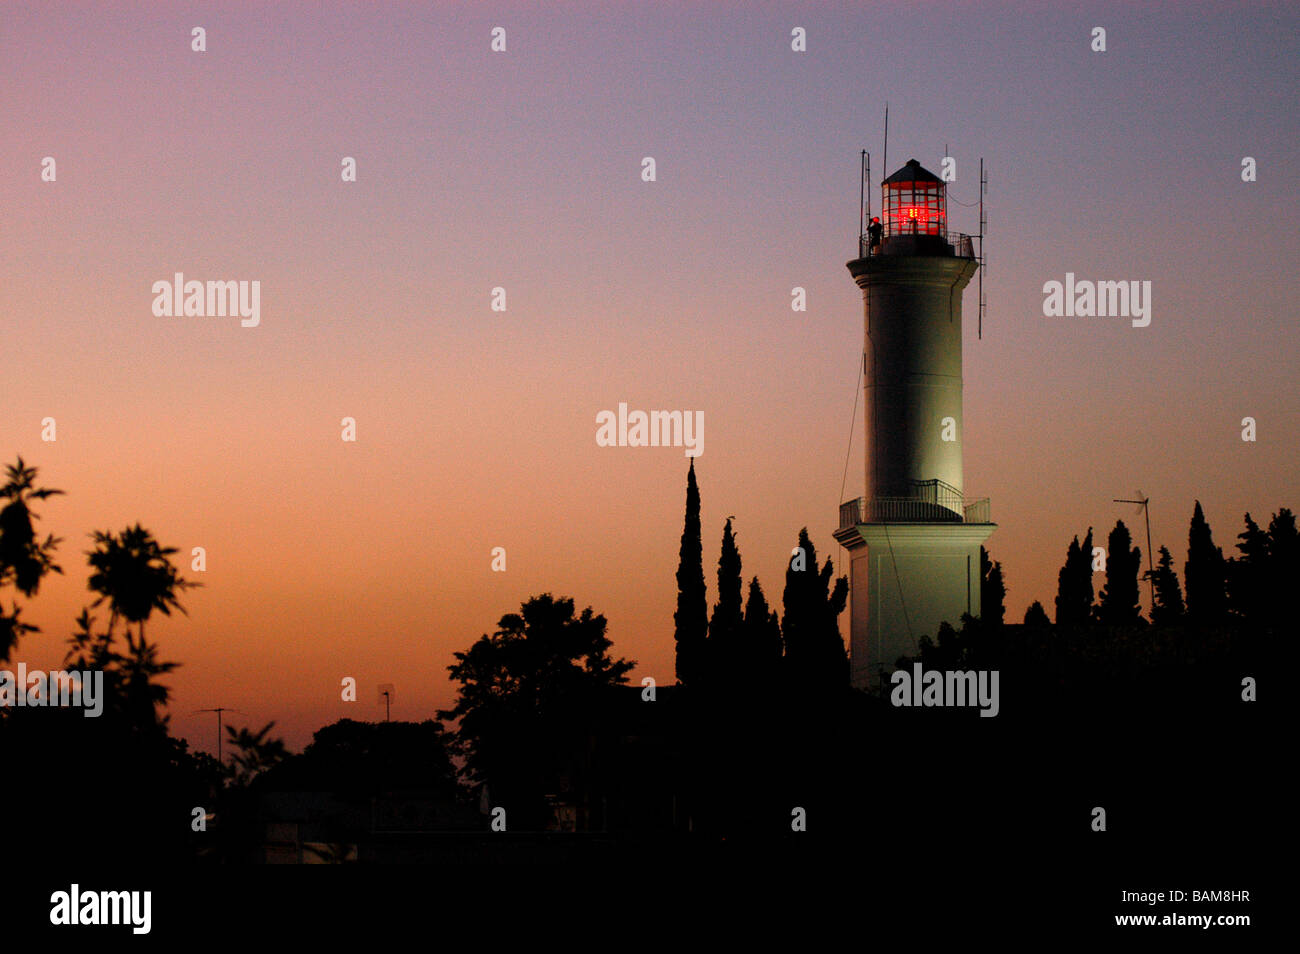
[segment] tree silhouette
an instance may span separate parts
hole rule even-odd
[[[1006,588],[1000,562],[990,560],[987,550],[981,544],[980,551],[981,585],[981,618],[995,628],[1003,625],[1005,617],[1005,602]]]
[[[172,547],[161,547],[149,532],[137,523],[115,535],[100,530],[91,534],[96,546],[88,555],[92,572],[87,587],[100,595],[91,605],[98,606],[107,600],[110,611],[108,634],[111,643],[118,618],[136,624],[138,638],[144,639],[145,625],[155,609],[169,616],[173,608],[186,612],[177,599],[179,593],[202,585],[182,578],[169,558],[178,551]]]
[[[1058,593],[1056,599],[1056,624],[1066,626],[1078,626],[1089,622],[1092,614],[1093,594],[1091,561],[1092,557],[1092,529],[1090,526],[1082,545],[1076,536],[1068,548],[1066,560],[1058,576]]]
[[[49,572],[62,573],[62,569],[53,562],[53,553],[60,540],[50,534],[41,542],[35,532],[34,522],[39,518],[32,508],[32,503],[64,492],[60,490],[34,487],[38,472],[37,468],[27,466],[20,455],[14,464],[6,465],[5,482],[0,488],[0,579],[0,588],[10,584],[26,598],[38,593],[41,580]],[[22,622],[20,618],[21,608],[15,599],[9,614],[0,605],[0,662],[7,661],[20,635],[41,631],[37,626]]]
[[[232,726],[226,726],[227,742],[233,749],[231,759],[236,785],[245,786],[260,773],[276,765],[289,756],[283,740],[269,735],[276,722],[271,721],[255,732],[244,727],[237,730]]]
[[[1266,623],[1280,632],[1294,615],[1293,600],[1290,589],[1300,574],[1300,533],[1297,529],[1295,514],[1288,508],[1281,508],[1270,521],[1268,532],[1269,571],[1267,577]]]
[[[848,659],[838,627],[838,617],[847,604],[848,582],[846,576],[835,579],[832,561],[828,558],[819,573],[815,548],[804,527],[798,536],[798,549],[802,555],[793,557],[787,567],[781,628],[785,644],[786,669],[796,689],[811,692],[848,688],[849,680]]]
[[[453,653],[456,662],[448,668],[452,680],[459,683],[455,707],[439,712],[439,719],[460,721],[453,737],[453,750],[464,759],[466,780],[472,785],[489,785],[494,804],[509,806],[511,816],[529,825],[541,825],[546,819],[544,795],[556,781],[561,765],[585,744],[584,728],[594,715],[595,703],[603,689],[624,683],[635,662],[610,656],[605,619],[587,607],[575,618],[574,600],[546,593],[523,603],[519,613],[503,615],[493,636],[483,635],[467,651]]]
[[[1076,611],[1073,597],[1077,589],[1074,582],[1080,547],[1077,534],[1068,547],[1065,561],[1058,574],[1058,591],[1055,600],[1056,620],[1058,624],[1075,623]]]
[[[451,797],[458,793],[454,768],[447,750],[448,738],[438,721],[373,723],[342,719],[314,731],[312,740],[301,754],[291,756],[267,775],[267,783],[277,790],[314,790],[366,796],[393,789],[435,791]]]
[[[1227,609],[1232,616],[1248,624],[1264,623],[1269,614],[1272,568],[1269,534],[1257,525],[1248,511],[1244,517],[1245,529],[1238,537],[1237,548],[1241,556],[1225,561]]]
[[[692,457],[688,470],[685,521],[681,539],[677,580],[678,589],[677,608],[674,616],[676,651],[676,680],[683,685],[697,684],[704,675],[706,664],[706,636],[708,624],[708,610],[702,558],[700,511],[700,495],[694,472]]]
[[[1027,627],[1043,629],[1049,629],[1051,626],[1051,622],[1041,602],[1035,600],[1027,609],[1023,619],[1023,624]]]
[[[159,659],[157,644],[147,643],[144,636],[126,631],[126,653],[116,652],[111,644],[111,634],[106,631],[94,633],[94,618],[85,607],[82,612],[76,620],[77,628],[70,640],[63,664],[64,669],[76,672],[102,670],[105,679],[106,705],[112,710],[125,716],[131,731],[150,733],[160,729],[164,736],[170,717],[162,712],[170,700],[170,689],[155,680],[174,671],[180,664]]]
[[[1152,623],[1159,626],[1176,625],[1183,620],[1185,611],[1182,593],[1178,578],[1173,567],[1173,559],[1167,547],[1160,546],[1160,557],[1153,574],[1154,595],[1155,602],[1152,611]]]
[[[143,633],[137,637],[127,632],[127,652],[120,658],[118,669],[125,697],[124,702],[135,725],[146,726],[156,720],[165,727],[171,717],[162,713],[170,700],[170,689],[156,681],[157,677],[169,674],[181,664],[175,662],[163,661],[159,658],[157,645],[147,643]]]
[[[65,668],[72,670],[104,669],[115,658],[107,646],[107,633],[95,634],[93,630],[96,617],[91,616],[88,608],[84,607],[75,621],[77,629],[69,640],[69,646],[63,664]]]
[[[1140,622],[1139,587],[1138,581],[1141,568],[1141,550],[1132,545],[1130,532],[1121,519],[1116,524],[1108,536],[1106,569],[1106,582],[1099,596],[1097,617],[1100,622],[1110,625],[1132,625]]]
[[[960,630],[946,620],[940,623],[934,639],[925,633],[918,641],[918,654],[911,659],[920,661],[925,669],[954,670],[978,669],[985,667],[986,661],[988,628],[982,619],[963,613],[960,620]]]
[[[161,548],[139,525],[119,536],[95,535],[97,547],[87,554],[98,602],[108,601],[114,616],[128,619],[124,646],[113,647],[113,631],[98,631],[88,607],[80,615],[63,666],[87,679],[86,670],[102,670],[102,712],[90,720],[61,706],[0,713],[0,747],[18,764],[45,760],[39,785],[19,786],[14,810],[40,841],[39,851],[65,855],[92,850],[110,856],[158,860],[192,856],[197,847],[188,837],[188,826],[174,823],[197,804],[207,804],[216,778],[211,759],[189,753],[185,742],[169,737],[164,709],[170,692],[156,680],[177,666],[163,661],[145,636],[144,623],[155,609],[179,607],[176,596],[188,586],[167,560],[174,551]],[[37,473],[20,459],[7,472],[0,494],[0,585],[12,584],[20,594],[34,595],[45,573],[62,571],[52,561],[57,538],[36,539],[34,503],[61,492],[35,486]],[[16,601],[13,613],[0,616],[0,646],[7,656],[19,634],[36,630],[19,619]],[[72,827],[77,845],[64,844],[69,820],[89,808],[109,824]],[[49,752],[67,753],[68,758],[48,759]]]
[[[1222,622],[1226,616],[1225,563],[1221,548],[1214,545],[1210,526],[1206,520],[1199,500],[1196,500],[1190,527],[1188,554],[1184,569],[1187,617],[1193,623],[1203,626],[1213,626]]]
[[[742,598],[741,558],[732,529],[732,519],[728,518],[725,524],[717,573],[719,598],[714,607],[707,639],[709,666],[713,683],[737,682],[738,671],[744,667],[740,656],[747,651],[740,638],[743,621]]]
[[[170,690],[155,680],[175,670],[179,663],[160,661],[157,646],[146,641],[145,626],[155,609],[169,616],[173,608],[185,612],[179,601],[179,593],[202,585],[183,579],[169,558],[178,551],[173,547],[161,547],[149,531],[138,524],[115,535],[97,530],[92,536],[97,546],[86,554],[92,571],[87,587],[100,595],[91,606],[109,603],[110,617],[107,629],[99,634],[92,633],[94,618],[83,608],[65,664],[78,669],[102,669],[111,692],[137,731],[147,731],[166,726],[168,717],[160,712],[169,700]],[[115,626],[119,618],[126,621],[126,652],[120,653],[114,649]]]
[[[782,638],[778,615],[770,609],[758,579],[755,575],[750,582],[745,611],[743,629],[743,651],[745,679],[763,685],[768,684],[777,677],[782,659]]]

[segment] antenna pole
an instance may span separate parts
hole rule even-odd
[[[887,153],[888,133],[888,103],[886,103],[885,111],[884,132],[884,153],[883,162],[884,172],[888,171]]]
[[[1142,499],[1136,500],[1113,498],[1113,502],[1133,503],[1140,505],[1143,511],[1146,525],[1146,532],[1148,543],[1148,579],[1152,613],[1154,613],[1155,600],[1154,593],[1154,573],[1152,547],[1150,531],[1149,508],[1149,497],[1144,495]]]
[[[213,712],[217,714],[218,728],[218,761],[222,764],[222,733],[223,729],[222,714],[226,711],[235,711],[225,707],[216,707],[218,708],[198,710],[196,712]]]
[[[862,150],[861,154],[860,169],[860,217],[858,234],[859,238],[859,257],[863,257],[862,238],[865,232],[865,206],[866,182],[868,163],[866,150]]]
[[[1152,610],[1154,613],[1154,573],[1152,560],[1153,558],[1150,529],[1149,510],[1149,497],[1145,497],[1143,503],[1144,514],[1146,519],[1146,525],[1148,544],[1148,577]]]
[[[982,156],[980,162],[979,213],[979,238],[980,242],[978,288],[978,338],[982,341],[982,322],[986,308],[986,301],[983,289],[983,277],[986,266],[984,250],[984,238],[986,223],[984,201],[987,185],[984,168],[984,161]]]

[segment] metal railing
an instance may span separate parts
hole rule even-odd
[[[908,481],[912,491],[904,499],[913,499],[942,507],[955,513],[962,513],[963,501],[961,492],[953,486],[937,478],[923,481],[919,480]]]
[[[947,231],[939,233],[953,248],[955,257],[972,259],[976,258],[972,236],[965,233]],[[859,253],[860,258],[870,257],[871,253],[869,235],[864,233],[860,236]],[[891,236],[884,236],[883,241],[887,241]],[[880,254],[879,249],[874,254]]]
[[[840,530],[860,524],[893,523],[991,523],[990,498],[960,498],[951,505],[913,497],[862,497],[840,504]]]

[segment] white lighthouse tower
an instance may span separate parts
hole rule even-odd
[[[994,532],[988,500],[965,497],[962,467],[962,294],[978,267],[970,235],[947,232],[945,183],[913,159],[882,182],[881,242],[873,247],[870,232],[862,237],[857,258],[846,265],[863,293],[865,321],[864,360],[865,396],[866,496],[841,504],[837,540],[850,551],[852,682],[863,689],[887,682],[899,656],[917,654],[920,636],[934,636],[943,620],[959,626],[961,614],[981,615],[979,546]]]

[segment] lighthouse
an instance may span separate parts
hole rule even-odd
[[[988,500],[966,497],[963,477],[962,294],[979,266],[970,235],[947,231],[945,183],[913,159],[881,183],[882,221],[859,240],[859,257],[846,264],[864,300],[865,496],[842,503],[835,537],[850,553],[852,682],[856,688],[873,688],[888,680],[899,656],[917,656],[922,635],[934,636],[943,621],[959,626],[962,613],[980,616],[980,546],[994,531]]]

